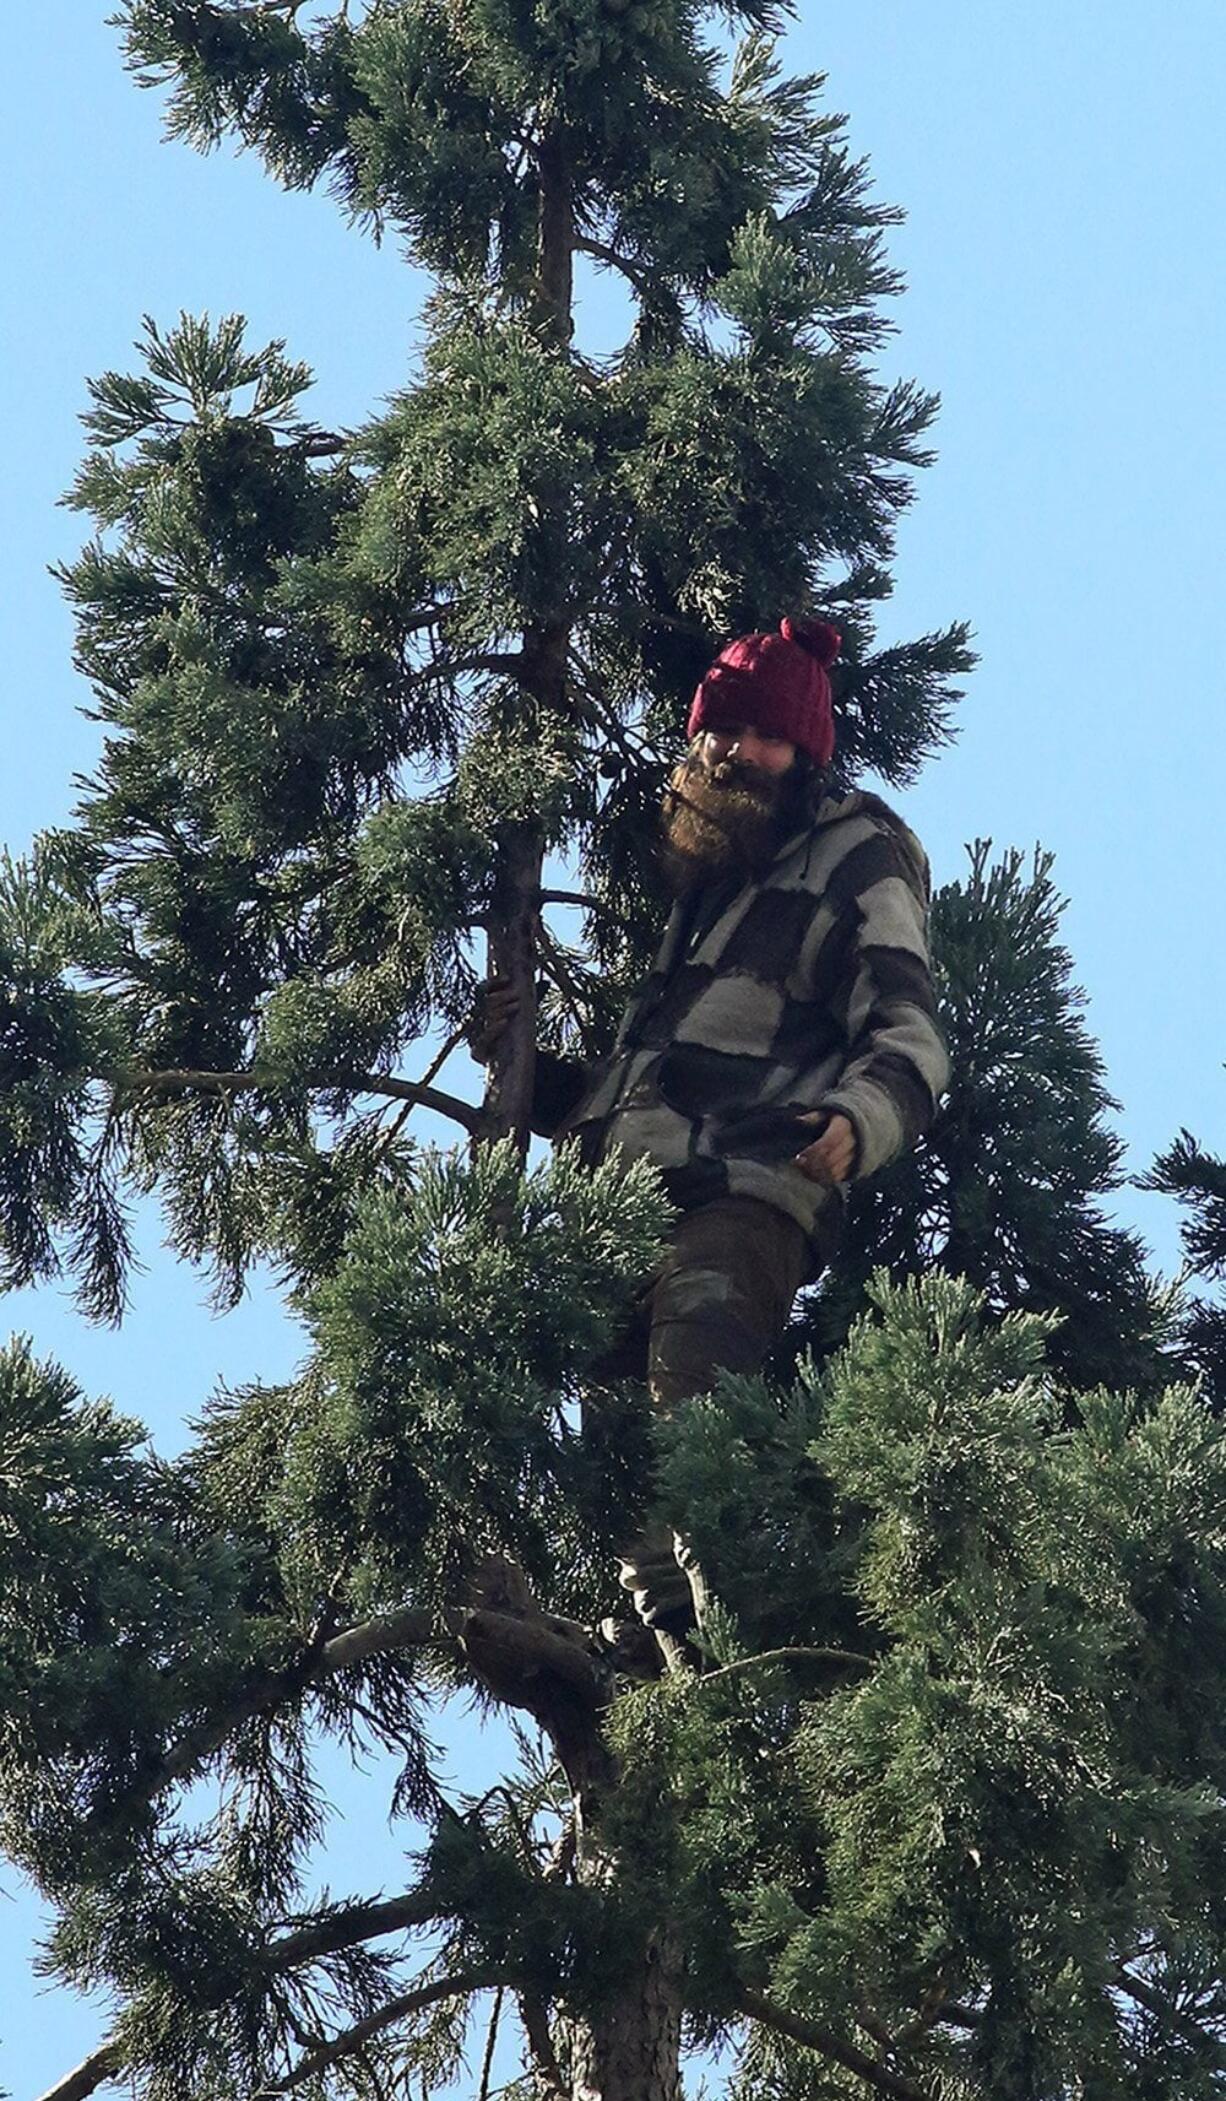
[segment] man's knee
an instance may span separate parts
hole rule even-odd
[[[690,1287],[668,1293],[653,1320],[650,1339],[649,1378],[652,1396],[658,1406],[667,1407],[709,1388],[720,1370],[747,1374],[758,1370],[775,1336],[727,1291],[727,1278],[714,1280],[725,1287],[722,1293],[712,1288],[710,1273],[706,1273]]]
[[[710,1388],[720,1370],[750,1374],[758,1369],[786,1326],[794,1296],[810,1269],[807,1237],[798,1223],[757,1200],[730,1197],[683,1215],[653,1296],[649,1375],[653,1399],[664,1408]]]

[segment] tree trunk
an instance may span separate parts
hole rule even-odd
[[[583,2028],[573,2030],[569,2101],[681,2101],[680,2056],[681,2027],[680,1956],[674,1937],[666,1930],[652,1935],[639,1960],[634,1976],[595,2012]]]
[[[610,1683],[585,1644],[537,1607],[522,1571],[504,1557],[492,1557],[478,1573],[474,1602],[457,1616],[456,1629],[470,1664],[495,1697],[534,1716],[552,1743],[574,1798],[569,1870],[580,1883],[614,1901],[624,1858],[605,1840],[607,1807],[624,1783],[602,1731]],[[543,2097],[558,2101],[681,2101],[682,1954],[679,1940],[667,1916],[652,1921],[605,1991],[583,2016],[558,2011],[551,2032],[545,2001],[530,1998],[522,2003],[526,2036]],[[622,1817],[622,1830],[633,1833],[635,1820]]]
[[[529,1141],[536,1039],[536,932],[539,913],[544,843],[539,826],[526,822],[509,827],[500,845],[488,937],[488,974],[507,982],[519,996],[518,1012],[495,1052],[484,1104],[492,1137],[514,1135],[525,1154]],[[544,340],[562,354],[567,353],[573,331],[574,207],[567,141],[563,128],[551,120],[535,147],[540,182],[536,275],[529,316]],[[538,622],[525,633],[523,684],[544,711],[566,709],[569,626],[564,619]],[[566,529],[564,484],[557,501],[542,520],[542,541],[548,550],[552,533],[560,552]]]
[[[527,823],[510,827],[500,843],[488,935],[488,975],[506,982],[519,994],[519,1008],[494,1053],[484,1101],[491,1139],[513,1135],[525,1154],[530,1137],[536,1038],[536,928],[539,915],[543,845],[539,828]]]
[[[602,1688],[579,1667],[559,1673],[557,1652],[545,1655],[537,1611],[518,1573],[505,1566],[487,1572],[484,1606],[468,1615],[462,1639],[471,1659],[498,1696],[531,1712],[550,1735],[573,1791],[578,1877],[590,1886],[614,1890],[619,1864],[601,1840],[602,1807],[621,1783],[600,1731]],[[666,1920],[655,1923],[624,1976],[583,2021],[568,2015],[558,2019],[556,2056],[543,2008],[528,2039],[550,2101],[565,2092],[569,2101],[681,2101],[681,1956],[677,1938]],[[485,1105],[498,1132],[513,1132],[527,1148],[535,1050],[535,964],[543,850],[541,830],[527,823],[511,828],[501,846],[489,932],[490,974],[507,979],[520,994],[519,1010],[493,1067]],[[531,317],[544,339],[565,354],[572,336],[574,205],[567,142],[563,128],[551,122],[536,147],[541,186],[537,270]],[[524,683],[543,710],[566,709],[569,624],[560,618],[539,623],[524,634]],[[560,540],[567,527],[562,507],[543,522],[546,544],[551,527]],[[519,1622],[523,1640],[510,1638],[505,1616],[506,1607]],[[537,1662],[523,1652],[535,1640],[542,1653]]]

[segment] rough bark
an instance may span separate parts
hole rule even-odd
[[[573,2033],[569,2101],[681,2101],[680,2056],[681,2034],[681,1960],[676,1938],[665,1928],[652,1934],[639,1955],[630,1981]]]
[[[497,1557],[480,1574],[478,1599],[456,1624],[461,1644],[474,1670],[497,1697],[532,1714],[551,1739],[574,1796],[575,1876],[589,1888],[613,1890],[622,1864],[604,1836],[607,1809],[621,1783],[617,1766],[604,1739],[601,1721],[613,1688],[609,1675],[573,1630],[541,1613],[517,1568]],[[534,2056],[549,2067],[544,2090],[570,2101],[680,2101],[682,1970],[680,1946],[668,1920],[655,1921],[618,1982],[582,2020],[566,2015],[558,2020],[556,2056],[539,2012]]]
[[[494,1051],[483,1106],[486,1138],[514,1136],[525,1154],[530,1134],[535,1062],[536,1018],[535,968],[543,847],[540,829],[530,823],[511,826],[500,843],[488,932],[487,970],[490,978],[506,983],[518,994],[519,1006]]]
[[[506,982],[518,995],[518,1009],[493,1054],[484,1105],[488,1137],[514,1136],[525,1153],[529,1142],[535,1057],[537,931],[540,914],[544,841],[540,826],[527,822],[509,826],[500,846],[488,932],[488,975]],[[534,149],[539,181],[537,265],[529,318],[544,342],[560,354],[568,352],[573,330],[573,261],[576,238],[573,187],[564,127],[550,121]],[[565,711],[570,621],[561,618],[537,622],[526,630],[518,671],[521,684],[543,711]],[[549,575],[551,538],[561,555],[566,531],[565,486],[542,518],[543,574]]]

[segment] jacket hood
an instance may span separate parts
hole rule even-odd
[[[889,831],[909,860],[919,881],[926,891],[930,885],[930,874],[927,856],[919,839],[898,813],[871,791],[854,790],[842,796],[828,795],[824,797],[812,817],[784,840],[770,865],[777,866],[801,852],[808,854],[817,835],[825,830],[863,814],[870,815]]]

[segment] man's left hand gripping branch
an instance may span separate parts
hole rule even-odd
[[[835,738],[829,670],[841,643],[830,623],[783,620],[779,631],[741,636],[724,649],[699,684],[687,720],[688,751],[670,778],[661,813],[661,870],[673,907],[653,966],[626,1009],[612,1053],[594,1067],[540,1052],[533,1123],[541,1136],[575,1138],[590,1165],[613,1150],[654,1161],[679,1214],[668,1248],[636,1300],[633,1318],[603,1374],[647,1380],[654,1406],[665,1411],[712,1387],[720,1371],[757,1372],[785,1329],[797,1290],[819,1277],[839,1238],[849,1184],[875,1173],[925,1131],[949,1076],[935,1008],[927,943],[929,868],[919,840],[887,804],[869,793],[833,794],[827,785]],[[652,1524],[624,1550],[620,1578],[670,1668],[694,1659],[689,1640],[706,1602],[701,1574],[683,1536]],[[487,1057],[515,1010],[515,995],[499,984],[487,987],[471,1038],[476,1056]]]

